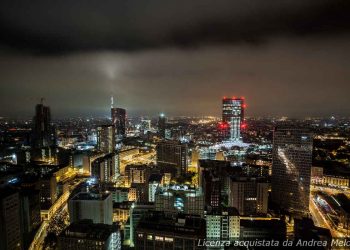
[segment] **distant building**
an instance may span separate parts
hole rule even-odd
[[[204,213],[204,198],[203,194],[200,189],[189,188],[186,186],[180,186],[176,185],[174,186],[162,187],[158,188],[155,197],[155,207],[156,211],[161,211],[167,214],[171,214],[182,213],[196,215],[203,217]]]
[[[125,169],[125,177],[126,175],[128,185],[130,185],[133,183],[143,183],[147,184],[150,174],[150,168],[146,165],[127,165]]]
[[[107,182],[114,181],[119,175],[119,158],[118,160],[119,155],[116,153],[111,153],[99,158],[98,158],[91,163],[91,176],[98,178],[100,181]]]
[[[188,145],[175,141],[163,141],[158,143],[156,149],[157,153],[157,165],[161,167],[172,167],[174,170],[177,176],[187,173],[188,163]]]
[[[20,211],[21,207],[19,194],[17,191],[9,189],[1,189],[0,192],[0,250],[22,250],[23,246],[21,230],[21,222]]]
[[[243,98],[225,98],[227,97],[223,98],[222,107],[222,120],[223,124],[228,124],[229,130],[229,138],[226,138],[232,141],[237,141],[241,140],[241,130],[244,126],[244,110],[245,106]]]
[[[117,226],[113,225],[99,224],[95,224],[90,220],[84,220],[73,223],[69,226],[59,235],[58,240],[58,250],[66,250],[70,249],[79,250],[91,249],[98,250],[121,250],[121,238],[120,233]]]
[[[307,213],[309,210],[310,188],[310,178],[312,162],[313,142],[313,134],[307,130],[302,128],[282,127],[274,128],[273,145],[272,184],[272,201],[281,208],[291,212],[302,213]]]
[[[151,132],[151,120],[146,119],[142,119],[141,121],[140,130],[142,134],[147,134],[150,130]]]
[[[229,190],[230,186],[230,181],[229,176],[237,172],[241,172],[241,168],[233,168],[230,166],[230,162],[226,161],[208,160],[199,160],[198,166],[199,170],[198,177],[198,182],[203,191],[205,199],[205,204],[207,207],[218,208],[222,206],[222,202],[228,199]]]
[[[148,186],[148,201],[150,202],[154,202],[155,200],[155,196],[157,189],[161,184],[163,177],[161,174],[153,174],[149,177]]]
[[[139,202],[144,203],[148,202],[148,187],[147,183],[132,183],[131,187],[129,189],[129,201],[135,201]]]
[[[35,115],[33,119],[34,128],[33,129],[32,136],[33,136],[32,140],[32,144],[33,148],[38,149],[55,146],[56,141],[56,137],[54,128],[52,124],[51,123],[51,116],[50,109],[48,106],[44,106],[43,103],[43,99],[42,99],[40,104],[37,104],[35,110]]]
[[[110,187],[109,186],[108,191],[111,192],[113,203],[118,203],[128,201],[128,195],[129,191],[128,188],[118,187]]]
[[[240,215],[248,215],[267,214],[268,206],[268,193],[269,185],[265,178],[233,177],[230,180],[229,198],[228,202],[230,207],[235,207],[238,211]]]
[[[240,235],[240,219],[238,211],[235,208],[230,207],[224,208],[214,210],[210,213],[206,215],[206,240],[228,240],[232,241],[238,239]]]
[[[113,206],[112,197],[110,193],[104,193],[99,194],[89,193],[79,193],[69,200],[68,204],[69,216],[71,222],[76,222],[80,220],[86,219],[90,219],[95,223],[112,224],[113,218]]]
[[[98,126],[97,129],[97,149],[102,152],[105,153],[113,153],[115,150],[115,129],[114,125],[105,125],[101,126]]]
[[[150,212],[143,217],[136,228],[135,236],[136,240],[135,248],[140,250],[153,249],[165,250],[172,249],[182,249],[191,250],[204,249],[198,245],[198,241],[205,239],[205,220],[198,217],[191,216],[187,217],[186,216],[168,217],[165,216],[161,213]]]
[[[144,218],[144,215],[151,211],[154,211],[154,204],[152,203],[134,203],[130,206],[130,210],[128,211],[129,217],[125,225],[124,230],[124,240],[123,245],[131,247],[135,247],[135,230],[141,219]]]
[[[112,124],[113,124],[115,128],[115,132],[116,136],[118,139],[122,139],[126,137],[126,110],[121,108],[111,108],[111,110]]]
[[[164,139],[165,138],[166,122],[166,118],[164,114],[162,112],[159,116],[158,121],[158,133],[159,137]]]

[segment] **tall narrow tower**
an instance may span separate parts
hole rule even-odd
[[[245,106],[244,99],[243,97],[239,98],[228,98],[224,97],[223,99],[222,114],[222,122],[228,124],[229,127],[228,138],[231,141],[240,141],[241,139],[241,128],[243,127],[244,121],[244,110]]]
[[[112,124],[114,125],[116,132],[115,130],[116,137],[117,139],[121,139],[125,137],[126,135],[126,110],[122,108],[115,108],[114,105],[114,99],[112,95],[111,100],[111,114]]]
[[[45,98],[41,98],[40,102],[41,103],[36,105],[35,110],[35,115],[33,119],[33,126],[34,124],[32,135],[32,140],[33,148],[34,148],[41,149],[39,148],[54,146],[55,144],[55,132],[53,127],[51,123],[51,116],[50,109],[48,106],[44,106],[43,102]]]

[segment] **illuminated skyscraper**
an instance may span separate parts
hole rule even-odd
[[[119,139],[125,138],[126,134],[126,110],[121,108],[112,108],[111,111],[112,123],[115,127],[116,133],[116,137]]]
[[[50,109],[48,106],[44,106],[43,103],[43,99],[41,99],[41,103],[36,105],[35,111],[35,115],[33,119],[34,126],[33,131],[33,139],[32,143],[34,148],[41,149],[39,148],[54,146],[55,142],[55,132],[51,123],[51,118]]]
[[[229,128],[228,136],[230,141],[237,141],[241,140],[241,128],[245,126],[244,123],[244,110],[245,106],[244,102],[244,98],[225,98],[227,97],[223,98],[223,106],[222,121],[224,124],[228,124]]]
[[[159,116],[158,123],[158,131],[159,137],[164,138],[165,138],[166,122],[166,118],[164,114],[165,113],[161,113]]]
[[[102,152],[107,153],[113,153],[115,149],[115,127],[112,125],[102,125],[104,126],[99,126],[97,129],[97,149]]]
[[[113,107],[114,103],[114,100],[112,96],[111,98],[111,114],[112,124],[114,125],[115,129],[115,134],[117,139],[122,139],[126,137],[126,110],[122,108],[115,108]]]
[[[312,162],[313,140],[312,133],[305,129],[301,128],[280,127],[274,129],[273,148],[272,183],[272,201],[284,209],[291,211],[304,213],[309,211],[310,182],[310,178]]]

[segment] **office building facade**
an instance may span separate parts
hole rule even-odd
[[[161,167],[169,167],[169,166],[174,168],[174,172],[176,176],[179,176],[183,174],[187,173],[188,163],[188,145],[175,141],[162,141],[158,143],[156,149],[157,153],[157,165]]]
[[[115,129],[116,138],[118,139],[122,139],[126,137],[126,110],[121,108],[111,108],[111,112],[112,124],[114,125]]]
[[[244,98],[223,98],[222,107],[222,120],[223,124],[227,124],[229,128],[228,129],[228,139],[231,141],[237,141],[241,140],[241,128],[243,127],[244,121],[244,109],[245,107]]]
[[[229,200],[229,206],[234,207],[237,209],[240,215],[266,215],[268,208],[268,191],[269,185],[264,178],[242,177],[230,177]]]
[[[311,132],[306,129],[301,128],[281,127],[277,127],[274,129],[273,140],[273,156],[271,185],[272,193],[272,201],[281,208],[290,211],[294,211],[297,213],[307,213],[309,210],[310,186],[310,179],[312,162],[313,142],[313,136]]]
[[[114,125],[105,125],[97,127],[97,149],[102,152],[105,153],[113,153],[115,150],[115,129]]]

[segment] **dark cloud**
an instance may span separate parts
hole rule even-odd
[[[280,36],[307,36],[312,35],[329,36],[350,31],[350,0],[263,0],[190,0],[149,0],[145,1],[133,0],[116,0],[92,1],[74,0],[48,1],[44,0],[28,1],[13,0],[0,2],[0,15],[1,43],[3,47],[40,54],[58,54],[68,52],[73,52],[97,50],[138,50],[148,48],[159,48],[176,46],[183,47],[193,47],[205,44],[232,43],[248,43],[253,45],[263,43],[271,37]]]
[[[168,115],[221,115],[221,97],[226,96],[245,96],[248,104],[247,116],[263,116],[286,115],[294,117],[343,115],[350,116],[350,110],[348,94],[350,90],[350,72],[348,68],[350,53],[350,35],[329,39],[305,38],[293,39],[275,39],[268,42],[266,46],[253,47],[244,45],[216,46],[201,47],[194,50],[184,50],[175,48],[139,51],[134,53],[118,52],[98,52],[45,57],[14,55],[0,56],[0,116],[21,117],[29,117],[33,115],[34,106],[42,96],[46,98],[46,103],[51,106],[53,118],[75,116],[108,116],[110,95],[114,95],[117,105],[126,108],[129,116],[138,115],[155,115],[160,112],[164,112]]]

